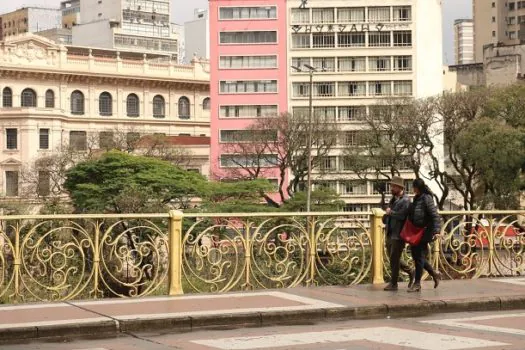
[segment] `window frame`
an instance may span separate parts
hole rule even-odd
[[[135,117],[140,117],[140,99],[137,94],[133,93],[129,93],[126,99],[126,114],[128,117],[132,117],[137,118]]]
[[[45,93],[45,108],[55,108],[55,93],[52,89],[48,89]]]
[[[189,98],[185,96],[181,96],[178,100],[177,107],[178,105],[178,118],[181,119],[190,119],[191,117],[191,102]]]
[[[71,114],[76,115],[84,115],[85,113],[85,97],[83,92],[79,90],[75,90],[71,93],[70,98],[70,109]]]
[[[152,107],[153,117],[156,118],[161,119],[166,117],[166,103],[164,97],[158,94],[153,97],[152,102]]]
[[[18,128],[6,128],[5,131],[5,141],[6,139],[5,148],[7,150],[14,151],[18,150]],[[12,132],[15,132],[13,136]],[[14,136],[14,140],[13,142],[13,138]],[[11,131],[11,135],[10,134]]]
[[[39,150],[49,150],[50,148],[50,129],[48,128],[40,128],[39,131]],[[45,147],[42,146],[46,144],[48,145]]]
[[[2,91],[2,107],[5,108],[12,108],[13,106],[13,92],[11,88],[9,87],[4,87],[4,88]]]
[[[20,103],[21,107],[26,108],[33,108],[37,107],[37,98],[38,100],[37,94],[35,90],[30,88],[26,88],[21,92],[20,99]]]

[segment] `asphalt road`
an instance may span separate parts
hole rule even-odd
[[[351,321],[293,326],[283,326],[264,328],[250,328],[230,330],[222,330],[212,329],[182,334],[158,333],[124,335],[118,338],[104,339],[95,339],[96,335],[91,339],[78,340],[44,341],[13,345],[0,345],[0,350],[156,350],[179,349],[189,350],[256,349],[326,349],[330,350],[363,349],[414,349],[437,350],[470,349],[525,349],[525,310],[509,312],[443,314],[432,317]]]

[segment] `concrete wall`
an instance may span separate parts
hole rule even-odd
[[[104,1],[100,2],[100,4],[98,0],[81,0],[80,5],[80,17],[81,23],[87,23],[94,22],[102,20],[110,20],[108,19],[120,20],[122,16],[121,10],[122,6],[122,0],[116,0]]]
[[[113,49],[114,45],[113,33],[113,29],[111,28],[108,20],[104,20],[102,21],[87,23],[75,26],[72,28],[73,40],[73,45],[78,46],[86,46],[98,48],[106,48]]]
[[[206,11],[203,18],[195,18],[191,21],[185,22],[184,27],[185,55],[186,56],[185,63],[188,63],[192,59],[194,55],[201,58],[210,58],[210,24],[208,11]]]

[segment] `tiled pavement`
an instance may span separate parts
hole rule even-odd
[[[251,326],[270,326],[278,324],[309,324],[339,320],[431,315],[436,313],[476,311],[525,309],[525,278],[516,278],[508,280],[494,279],[451,281],[444,281],[438,289],[432,289],[431,283],[425,283],[423,291],[419,294],[409,294],[401,288],[398,292],[384,292],[381,286],[364,285],[347,287],[343,286],[306,288],[211,295],[190,295],[171,297],[68,302],[49,304],[36,304],[0,307],[0,341],[13,341],[38,338],[63,336],[69,338],[94,334],[98,336],[115,336],[124,333],[164,329],[171,332],[180,332],[221,327],[236,328]],[[471,330],[481,327],[491,327],[491,320],[481,319],[467,322],[457,321],[455,326]]]

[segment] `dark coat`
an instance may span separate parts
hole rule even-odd
[[[390,215],[384,215],[383,220],[384,225],[385,223],[387,238],[395,240],[401,240],[400,233],[404,225],[406,219],[408,215],[410,207],[410,201],[409,197],[405,194],[400,198],[393,197],[390,201],[388,206],[391,210]]]
[[[441,228],[441,220],[432,196],[428,194],[424,194],[414,197],[410,210],[409,218],[416,227],[425,227],[425,230],[420,244],[427,244],[433,240],[434,235],[440,232]]]

